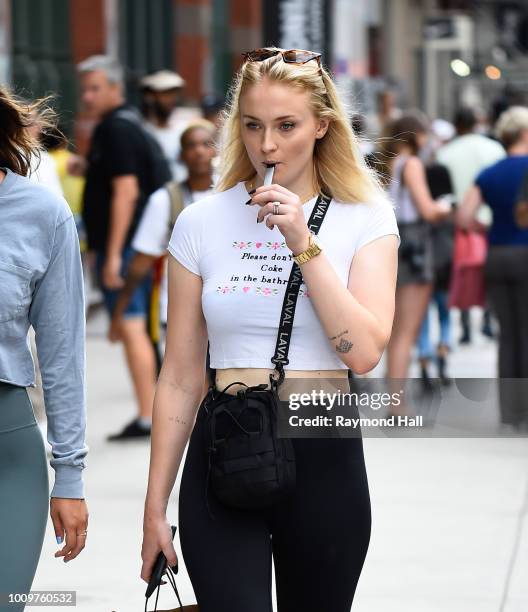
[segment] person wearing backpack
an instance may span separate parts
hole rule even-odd
[[[171,173],[160,146],[152,135],[142,126],[141,117],[136,109],[125,104],[123,89],[123,69],[114,59],[104,56],[91,56],[77,66],[80,77],[81,101],[88,115],[98,121],[93,133],[85,166],[86,183],[83,200],[83,219],[87,235],[88,249],[95,253],[95,269],[103,293],[104,303],[111,317],[118,294],[124,284],[123,277],[134,253],[130,243],[140,221],[148,196],[170,179]],[[146,323],[151,289],[151,278],[147,277],[137,288],[131,298],[124,316],[121,335],[137,401],[139,416],[126,425],[119,433],[109,436],[109,441],[149,435],[155,381],[157,372],[155,348],[150,340]]]
[[[132,242],[135,253],[128,269],[125,284],[119,295],[113,315],[108,337],[111,342],[120,340],[123,317],[134,290],[157,264],[161,265],[162,269],[159,291],[159,300],[154,300],[150,307],[156,309],[161,327],[166,328],[167,314],[166,250],[172,230],[178,216],[184,207],[213,193],[213,160],[215,155],[214,140],[216,128],[211,122],[201,119],[189,124],[181,134],[181,160],[188,172],[188,177],[184,182],[170,181],[151,195],[148,201],[141,221]],[[153,330],[154,335],[159,330]]]

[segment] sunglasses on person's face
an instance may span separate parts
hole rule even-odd
[[[295,49],[287,50],[277,50],[265,48],[259,48],[249,52],[241,53],[245,61],[262,61],[279,54],[281,55],[284,62],[298,64],[304,64],[312,60],[316,60],[318,65],[320,74],[322,73],[321,68],[321,53],[314,52],[306,50]]]

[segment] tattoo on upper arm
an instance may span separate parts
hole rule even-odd
[[[342,353],[348,353],[351,349],[353,345],[353,343],[343,338],[341,338],[338,345],[336,345],[336,351]]]
[[[349,330],[345,330],[330,338],[328,339],[332,340],[336,339],[341,336],[349,332],[347,331]]]
[[[335,348],[337,352],[343,353],[347,353],[352,349],[353,343],[346,339],[341,336],[348,333],[348,330],[345,330],[328,339],[332,340],[340,339],[338,343]]]

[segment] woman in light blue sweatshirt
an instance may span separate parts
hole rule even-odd
[[[0,86],[0,528],[0,612],[24,611],[23,594],[31,589],[42,547],[47,521],[48,505],[58,543],[64,546],[54,554],[66,562],[76,557],[85,546],[88,518],[82,476],[88,449],[85,443],[86,409],[85,376],[85,331],[83,282],[78,240],[73,216],[65,201],[46,188],[26,178],[32,156],[39,152],[27,129],[36,113],[40,113],[42,103],[23,105]],[[28,340],[29,325],[34,327],[48,424],[46,437],[52,448],[51,466],[55,471],[54,485],[50,495],[44,442],[26,388],[35,385],[35,371]]]

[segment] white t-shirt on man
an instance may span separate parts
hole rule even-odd
[[[280,316],[285,290],[293,262],[292,256],[277,225],[271,231],[264,223],[256,224],[258,205],[245,206],[248,195],[244,183],[240,183],[223,192],[215,193],[184,209],[176,221],[167,249],[184,267],[203,278],[202,306],[207,325],[212,368],[274,368],[271,359],[274,353]],[[386,234],[399,235],[394,210],[387,199],[371,205],[340,202],[332,199],[318,235],[325,253],[342,283],[346,286],[353,257],[362,246]],[[295,312],[287,370],[346,369],[327,336],[312,305],[307,286],[302,282]],[[316,201],[316,196],[302,206],[307,221]]]
[[[183,130],[174,126],[160,127],[155,125],[150,122],[146,121],[144,125],[147,129],[156,138],[162,149],[170,168],[173,180],[180,182],[187,179],[188,173],[186,166],[180,159],[181,146],[180,141]]]
[[[141,219],[132,242],[132,249],[144,254],[159,257],[165,255],[172,228],[170,226],[171,205],[169,193],[165,187],[161,187],[151,195],[147,202]],[[160,287],[160,321],[165,324],[167,320],[167,307],[168,303],[167,270],[165,265]],[[213,189],[208,190],[190,192],[190,198],[184,198],[184,207],[213,193]]]
[[[447,167],[453,182],[454,190],[458,205],[461,205],[468,190],[473,185],[476,178],[483,169],[492,165],[507,155],[501,144],[481,134],[472,133],[456,137],[437,151],[437,159],[439,163]],[[490,226],[492,219],[492,211],[485,203],[478,209],[477,218],[482,224]]]

